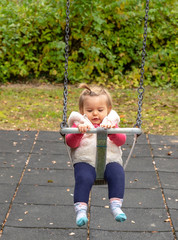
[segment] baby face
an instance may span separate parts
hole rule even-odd
[[[84,100],[84,103],[83,110],[82,114],[86,114],[86,115],[92,124],[101,124],[103,120],[109,113],[111,109],[111,107],[108,107],[108,101],[107,96],[103,95],[99,95],[101,96],[86,96]]]

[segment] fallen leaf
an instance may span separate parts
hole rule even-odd
[[[170,151],[166,154],[168,155],[172,155],[172,153],[174,152]]]
[[[23,219],[18,219],[19,222],[23,221]]]
[[[110,207],[108,205],[104,206],[104,207],[108,209]]]
[[[68,234],[70,235],[68,236],[71,236],[76,235],[74,234],[76,233],[72,232]]]
[[[135,224],[135,221],[132,220],[131,223],[134,224]]]
[[[53,183],[53,180],[48,180],[48,183]]]
[[[170,222],[170,218],[169,218],[165,220],[163,221],[165,222]]]

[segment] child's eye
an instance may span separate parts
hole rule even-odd
[[[92,112],[92,110],[87,110],[88,112]]]
[[[102,109],[97,110],[100,112],[101,112],[104,110]]]

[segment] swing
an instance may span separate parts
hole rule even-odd
[[[134,135],[133,144],[127,159],[123,167],[125,169],[129,161],[135,146],[138,136],[140,136],[142,132],[141,127],[142,122],[141,118],[142,104],[144,89],[143,85],[144,77],[144,71],[146,50],[147,27],[149,7],[149,0],[146,0],[145,17],[144,27],[144,31],[143,38],[144,36],[142,51],[142,59],[141,68],[140,75],[141,73],[140,80],[138,90],[138,109],[136,123],[133,128],[122,128],[108,129],[98,128],[92,129],[86,132],[87,133],[97,134],[97,142],[96,163],[95,167],[96,171],[96,178],[95,185],[105,184],[104,175],[105,167],[106,163],[107,143],[107,135],[110,134],[123,133],[127,135]],[[64,89],[63,116],[63,120],[61,124],[61,128],[60,132],[63,137],[65,142],[65,135],[71,133],[80,134],[79,130],[76,128],[69,128],[67,124],[67,105],[68,87],[67,89],[68,83],[68,67],[69,45],[69,14],[70,0],[67,0],[66,7],[67,5],[66,16],[65,41],[66,45],[65,50],[65,64],[64,85]],[[69,156],[70,157],[69,149],[67,145],[66,145]]]

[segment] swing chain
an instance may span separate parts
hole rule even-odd
[[[69,36],[70,38],[69,31],[70,31],[69,26],[69,20],[70,8],[69,10],[70,4],[70,0],[67,0],[66,7],[67,5],[66,14],[66,19],[65,36],[65,65],[64,82],[64,90],[63,97],[64,95],[63,110],[63,120],[60,126],[61,126],[61,129],[65,127],[68,127],[67,122],[67,104],[68,88],[67,89],[68,81],[68,65],[69,49]]]
[[[138,106],[138,110],[136,124],[135,126],[141,128],[142,120],[141,121],[142,114],[141,116],[142,107],[142,103],[144,91],[143,83],[144,81],[144,69],[145,63],[146,51],[146,47],[147,31],[148,18],[149,6],[149,0],[146,0],[145,18],[144,28],[144,32],[143,36],[144,38],[143,43],[142,54],[142,58],[141,71],[140,82],[138,90]]]

